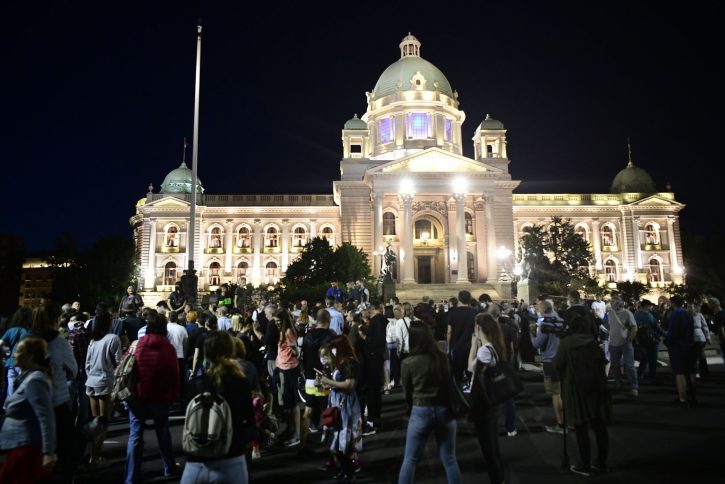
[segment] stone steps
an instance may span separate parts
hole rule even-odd
[[[409,302],[414,305],[421,301],[423,296],[427,296],[437,302],[448,299],[451,297],[457,297],[460,290],[468,290],[474,298],[478,298],[480,294],[485,293],[495,300],[501,299],[498,291],[493,285],[489,284],[472,283],[468,284],[458,284],[452,283],[450,284],[396,284],[396,294],[401,302]]]

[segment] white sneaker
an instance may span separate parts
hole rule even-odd
[[[507,432],[507,436],[512,437],[517,436],[517,430],[513,430],[515,431]]]

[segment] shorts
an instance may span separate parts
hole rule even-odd
[[[305,406],[321,410],[327,406],[329,390],[321,390],[314,385],[315,379],[306,379],[304,391],[304,400]]]
[[[112,387],[90,387],[86,386],[86,394],[90,397],[96,398],[100,398],[106,396],[111,395],[112,391]]]
[[[561,390],[560,375],[553,367],[552,362],[543,362],[544,382],[544,388],[547,395],[561,395]]]
[[[280,407],[287,409],[292,409],[298,404],[300,400],[298,384],[299,366],[294,368],[286,370],[280,369],[278,368],[276,372],[276,379],[277,397]]]

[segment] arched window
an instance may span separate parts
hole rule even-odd
[[[423,218],[425,219],[420,219],[415,222],[414,231],[414,238],[422,240],[439,239],[438,230],[435,224],[432,223],[431,220]]]
[[[216,286],[221,285],[221,266],[219,262],[212,262],[209,266],[209,285]]]
[[[293,247],[301,248],[305,246],[307,242],[307,232],[305,228],[301,226],[297,226],[293,232]]]
[[[248,267],[248,263],[245,261],[240,261],[237,265],[237,269],[236,273],[237,279],[238,284],[242,285],[246,285],[246,278]]]
[[[164,271],[164,285],[174,285],[177,281],[177,267],[176,262],[170,261],[165,264]]]
[[[321,237],[325,240],[327,240],[330,245],[334,245],[335,244],[334,237],[334,233],[333,228],[329,226],[326,226],[322,228],[321,233]]]
[[[236,238],[236,244],[237,248],[243,249],[247,249],[251,248],[251,235],[249,227],[245,226],[241,226],[237,229]]]
[[[383,235],[388,236],[396,236],[395,218],[395,214],[391,212],[384,212],[383,215]]]
[[[274,227],[268,227],[265,233],[265,247],[274,248],[278,247],[278,230]]]
[[[605,273],[605,278],[607,282],[617,282],[618,278],[617,264],[613,259],[609,259],[605,261],[604,267]]]
[[[589,232],[587,226],[583,224],[577,224],[575,227],[575,232],[581,236],[585,241],[589,242]]]
[[[659,225],[653,222],[645,224],[645,243],[648,245],[656,245],[660,244],[660,238]]]
[[[164,245],[168,248],[179,248],[179,228],[174,225],[170,225],[166,230]]]
[[[612,225],[608,224],[602,227],[601,232],[601,240],[603,248],[609,248],[617,246],[616,234]]]
[[[213,249],[218,249],[222,248],[222,228],[215,226],[210,229],[208,236],[208,248]]]
[[[265,266],[266,274],[266,284],[276,284],[278,280],[279,276],[278,267],[277,263],[273,261],[269,261]]]
[[[650,283],[655,283],[662,282],[662,266],[659,260],[655,258],[651,258],[648,262],[648,274]]]
[[[474,234],[473,221],[471,214],[467,212],[466,211],[464,215],[465,229],[465,234],[471,236],[475,235]]]

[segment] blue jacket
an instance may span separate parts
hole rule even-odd
[[[16,383],[16,389],[12,395],[7,398],[5,406],[6,410],[6,416],[0,432],[0,449],[12,449],[33,444],[42,443],[42,453],[48,453],[56,451],[56,433],[55,416],[52,404],[52,390],[51,383],[45,376],[41,368],[36,367],[21,374]]]
[[[534,348],[538,349],[542,357],[542,362],[551,362],[556,354],[560,343],[560,338],[554,334],[550,333],[546,333],[542,331],[542,326],[548,326],[553,328],[556,324],[555,323],[561,324],[562,320],[554,313],[540,317],[537,321],[536,337],[532,337],[532,343]]]

